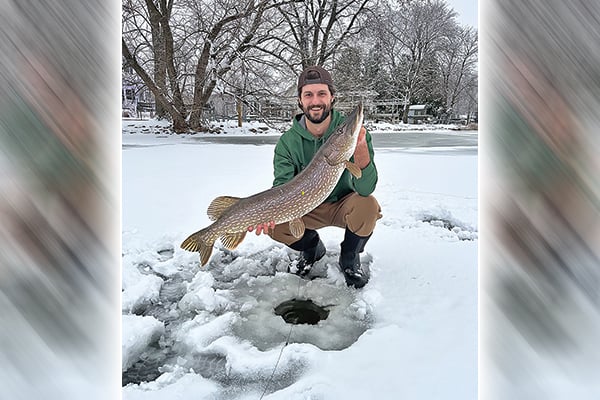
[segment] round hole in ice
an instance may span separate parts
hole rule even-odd
[[[309,299],[301,300],[293,299],[285,301],[277,306],[274,310],[276,315],[280,315],[284,319],[286,323],[295,324],[309,324],[316,325],[319,321],[327,319],[329,311],[322,307],[314,303]]]

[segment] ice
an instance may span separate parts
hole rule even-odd
[[[208,264],[200,267],[197,253],[189,253],[178,247],[185,237],[210,223],[205,211],[211,200],[219,195],[248,196],[271,186],[273,145],[204,144],[188,135],[124,133],[123,171],[123,313],[150,316],[164,328],[143,351],[143,356],[152,361],[146,376],[153,381],[133,380],[123,388],[123,400],[196,398],[241,400],[258,399],[265,392],[264,399],[380,399],[413,398],[475,399],[477,392],[477,155],[469,152],[385,149],[375,149],[380,178],[375,196],[381,204],[383,216],[360,259],[370,268],[371,280],[364,289],[348,288],[337,264],[343,230],[329,227],[319,231],[328,252],[311,270],[314,280],[302,279],[286,271],[297,254],[263,235],[249,234],[235,250],[224,250],[218,241]],[[328,317],[314,325],[289,325],[273,311],[279,304],[292,299],[308,299],[329,311]],[[138,363],[136,372],[143,372],[144,363]]]
[[[139,357],[142,352],[147,348],[150,343],[157,341],[160,336],[164,333],[164,324],[151,316],[122,315],[122,330],[123,334],[122,349],[122,365],[123,371],[127,370]]]

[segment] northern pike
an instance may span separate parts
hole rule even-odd
[[[349,160],[354,153],[363,121],[363,108],[361,102],[335,130],[316,153],[307,167],[289,181],[283,184],[245,198],[222,196],[215,198],[208,207],[207,214],[214,223],[199,231],[194,233],[182,242],[181,248],[188,251],[199,252],[201,265],[205,265],[209,261],[215,241],[219,238],[226,249],[234,249],[242,242],[249,228],[273,221],[277,224],[289,222],[291,232],[297,239],[304,235],[305,226],[301,218],[323,203],[334,189],[346,167],[354,177],[361,177],[361,169]]]

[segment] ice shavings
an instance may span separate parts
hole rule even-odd
[[[123,371],[127,370],[138,359],[140,355],[150,343],[157,341],[164,332],[164,325],[153,317],[148,316],[126,315],[122,315],[122,330],[123,334],[122,347],[122,367]]]

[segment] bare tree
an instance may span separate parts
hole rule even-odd
[[[139,38],[136,47],[148,47],[153,53],[154,62],[152,75],[157,86],[163,90],[166,86],[166,68],[164,68],[164,47],[161,43],[160,26],[160,18],[156,18],[156,15],[147,15],[139,12],[141,8],[138,0],[123,0],[122,13],[123,36],[127,36],[133,33]],[[161,105],[157,104],[156,114],[160,118],[166,117],[166,111]],[[129,61],[125,61],[129,65]]]
[[[389,9],[391,19],[387,19],[391,39],[399,49],[391,56],[396,59],[395,68],[404,103],[403,121],[407,123],[408,109],[416,92],[423,84],[423,79],[430,75],[426,68],[432,65],[441,44],[445,38],[456,24],[455,19],[456,13],[442,0],[415,0],[395,9]]]
[[[235,0],[218,1],[160,0],[129,0],[132,12],[135,7],[142,7],[143,13],[138,12],[137,18],[130,17],[124,18],[123,55],[126,60],[135,70],[155,96],[157,103],[166,109],[173,120],[173,130],[180,132],[205,129],[206,123],[203,116],[204,109],[217,84],[225,78],[241,55],[255,45],[257,32],[263,27],[264,16],[267,11],[283,4],[275,0],[249,0],[242,2]],[[193,76],[193,86],[191,95],[192,103],[189,111],[183,100],[186,79]],[[164,86],[161,79],[165,70],[169,84]],[[185,28],[175,38],[173,30]],[[149,68],[154,68],[154,77],[147,72]],[[173,17],[176,6],[178,12],[175,21]],[[176,52],[186,52],[187,57],[183,57]],[[156,46],[161,48],[155,51]]]
[[[447,112],[451,110],[455,110],[459,99],[467,97],[474,97],[470,91],[476,84],[476,72],[478,48],[478,41],[477,32],[471,27],[457,27],[453,30],[453,34],[447,36],[447,40],[438,54],[438,58],[440,66],[440,85],[444,98],[444,106]],[[466,104],[470,104],[474,101],[466,101]],[[475,85],[472,84],[475,79]]]
[[[175,131],[180,132],[186,131],[188,127],[186,120],[186,110],[183,100],[174,55],[174,41],[170,23],[174,0],[159,0],[155,2],[151,0],[127,0],[123,6],[123,27],[122,50],[126,63],[132,67],[155,96],[156,101],[157,115],[162,118],[168,114],[173,121],[173,127]],[[126,41],[129,41],[134,48],[134,52],[130,51]],[[167,88],[167,76],[169,85]],[[151,69],[152,73],[147,72]]]
[[[221,18],[215,21],[207,32],[195,69],[195,76],[194,95],[192,109],[190,116],[190,125],[193,129],[200,130],[203,126],[203,110],[219,80],[222,80],[231,69],[234,62],[239,59],[242,54],[252,48],[255,36],[261,26],[265,12],[278,4],[269,0],[262,0],[257,4],[253,1],[247,2],[242,9],[237,1],[233,1],[234,6],[228,8]]]
[[[124,39],[122,39],[122,50],[123,56],[153,94],[158,105],[166,110],[172,118],[173,122],[173,128],[175,132],[184,132],[188,130],[188,126],[184,116],[174,107],[171,101],[167,97],[163,90],[158,87],[143,67],[139,64],[134,55],[132,55],[127,46]]]
[[[302,68],[312,65],[323,65],[332,58],[341,45],[351,36],[359,32],[362,28],[362,23],[368,11],[368,5],[376,4],[374,0],[304,0],[283,5],[278,8],[286,23],[285,42],[282,42],[293,60],[298,60]]]
[[[173,121],[173,128],[178,132],[205,129],[208,122],[205,115],[211,96],[215,91],[234,96],[238,103],[239,117],[245,109],[260,114],[261,104],[272,104],[285,110],[295,108],[294,78],[300,69],[310,65],[328,65],[336,79],[341,78],[340,88],[349,92],[368,91],[371,97],[375,92],[380,98],[393,100],[394,107],[402,103],[403,120],[407,121],[408,106],[415,101],[426,102],[450,108],[465,107],[476,86],[477,34],[473,29],[460,27],[455,20],[455,12],[442,0],[243,0],[124,0],[123,25],[123,56],[155,96],[158,108],[164,109]]]

